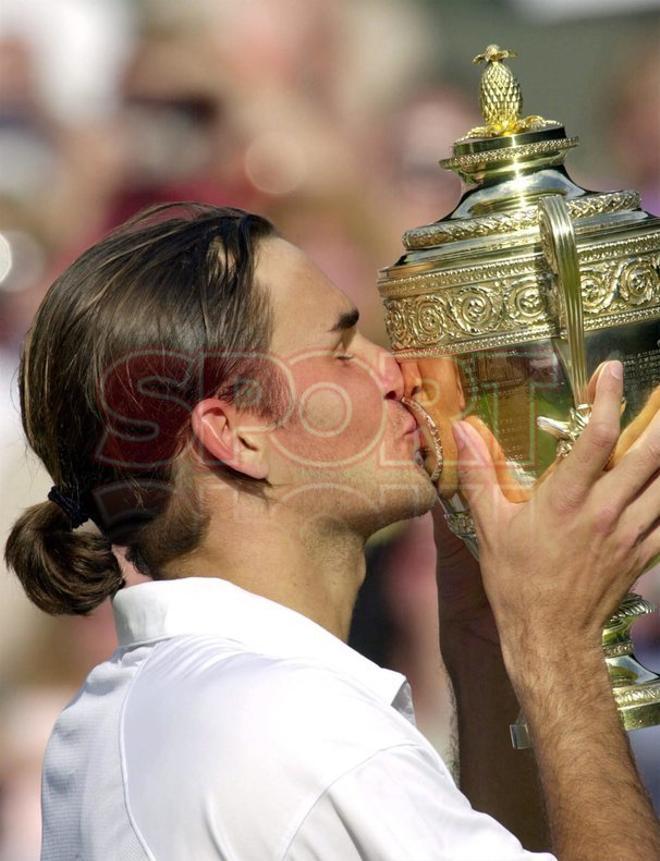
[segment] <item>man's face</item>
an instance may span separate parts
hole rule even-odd
[[[268,431],[269,479],[279,502],[310,518],[327,518],[347,524],[367,536],[390,522],[424,513],[438,498],[418,455],[420,439],[415,418],[400,401],[405,391],[401,371],[392,354],[365,338],[358,329],[357,310],[349,298],[329,281],[301,250],[280,238],[272,238],[260,244],[256,278],[270,293],[274,316],[274,329],[270,355],[288,374],[292,395],[288,417],[281,427]]]

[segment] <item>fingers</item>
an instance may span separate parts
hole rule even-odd
[[[660,413],[660,384],[651,393],[647,401],[640,412],[627,426],[622,432],[619,438],[612,460],[612,465],[617,464],[638,439],[651,422],[657,413]]]
[[[654,482],[645,494],[646,486],[660,468],[660,413],[658,413],[633,445],[612,470],[602,480],[602,491],[610,501],[612,507],[621,509],[640,493],[651,502],[652,497],[646,494],[652,490]],[[652,508],[648,514],[654,513]],[[657,510],[655,516],[659,516]]]
[[[647,535],[657,524],[660,520],[660,475],[656,475],[633,502],[626,508],[621,518],[621,528],[627,539],[627,543],[633,546],[644,541]]]
[[[641,549],[644,557],[647,561],[646,570],[649,570],[656,565],[660,565],[660,523],[658,523],[650,532],[643,541]]]
[[[554,485],[558,493],[566,493],[576,503],[582,499],[601,475],[607,464],[618,439],[620,428],[620,408],[623,391],[623,368],[620,362],[612,361],[607,363],[598,376],[596,387],[596,393],[588,425],[575,444],[573,449],[556,471]]]
[[[593,403],[596,396],[597,383],[602,371],[606,369],[608,362],[602,362],[594,371],[589,380],[587,392],[587,397],[588,403]]]
[[[488,426],[478,416],[469,416],[464,419],[478,432],[488,451],[490,458],[493,462],[498,483],[505,497],[511,502],[517,503],[527,501],[530,497],[530,491],[522,486],[509,466],[502,447]]]
[[[458,422],[453,427],[458,453],[458,469],[460,480],[460,488],[465,496],[475,520],[478,531],[482,536],[500,520],[499,515],[508,504],[499,486],[496,469],[487,447],[477,431],[468,422]]]

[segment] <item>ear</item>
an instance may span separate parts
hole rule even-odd
[[[216,398],[209,398],[197,403],[191,414],[191,426],[197,442],[201,445],[201,455],[204,459],[205,452],[217,460],[239,472],[257,479],[266,478],[269,472],[266,451],[265,436],[256,424],[249,425],[249,419],[246,413],[242,413],[231,404]]]

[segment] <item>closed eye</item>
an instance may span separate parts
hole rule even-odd
[[[338,354],[337,359],[344,361],[348,361],[354,358],[354,357],[355,356],[346,354],[347,355],[339,355]]]

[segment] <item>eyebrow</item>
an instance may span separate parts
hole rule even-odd
[[[341,313],[337,321],[333,327],[327,331],[331,332],[337,332],[352,328],[358,322],[360,314],[358,308],[354,308],[349,311]]]

